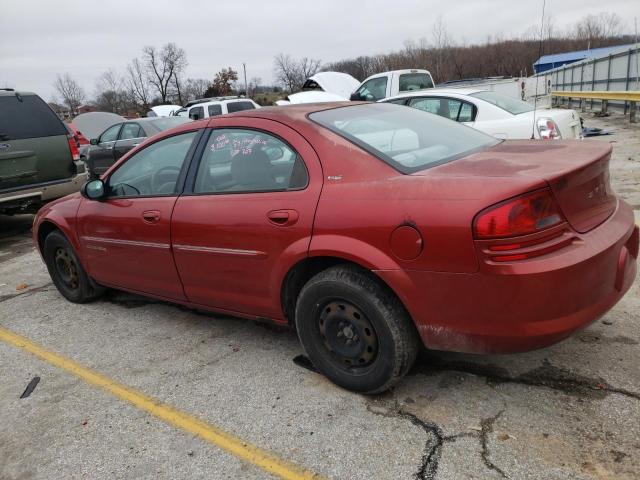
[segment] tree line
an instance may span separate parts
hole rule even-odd
[[[122,75],[112,68],[103,72],[96,81],[91,103],[99,110],[123,114],[144,114],[154,105],[171,103],[181,105],[198,98],[244,93],[251,97],[258,93],[265,94],[256,100],[263,104],[269,104],[278,97],[280,90],[289,93],[298,92],[306,79],[319,71],[335,71],[348,73],[360,81],[373,74],[390,70],[413,68],[429,68],[437,83],[451,80],[497,76],[526,76],[532,74],[533,64],[541,55],[630,43],[635,39],[630,35],[624,35],[624,22],[616,13],[589,14],[563,33],[557,30],[551,17],[547,15],[538,27],[531,27],[518,38],[489,37],[482,44],[470,44],[453,39],[442,17],[438,17],[432,26],[430,38],[406,41],[402,49],[376,55],[366,55],[324,63],[319,59],[304,57],[297,59],[288,54],[280,53],[274,57],[273,69],[276,86],[263,86],[260,78],[254,77],[248,83],[246,93],[243,83],[239,84],[237,71],[230,67],[221,69],[212,79],[190,78],[185,75],[188,62],[185,50],[170,42],[161,47],[147,46],[143,48],[140,56],[131,60],[126,66]],[[54,87],[59,97],[72,116],[78,112],[78,107],[90,99],[85,90],[68,74],[57,74]]]

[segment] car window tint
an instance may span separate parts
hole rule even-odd
[[[464,101],[461,106],[458,118],[458,122],[470,122],[474,121],[474,109],[472,105]]]
[[[220,104],[216,104],[212,105],[208,105],[208,113],[210,117],[213,116],[217,116],[222,114],[222,108]]]
[[[369,101],[376,101],[386,97],[387,77],[378,77],[380,78],[375,78],[368,81],[360,87],[357,91],[361,96],[363,98]]]
[[[140,126],[136,123],[125,123],[122,128],[119,138],[122,140],[137,138],[143,136],[140,130]]]
[[[430,97],[425,97],[421,98],[410,99],[409,106],[453,120],[457,120],[460,107],[462,102],[454,99]]]
[[[17,140],[22,139],[63,135],[68,135],[63,123],[42,99],[35,95],[27,95],[21,96],[9,95],[0,97],[0,141]]]
[[[303,188],[307,185],[308,177],[304,163],[297,153],[287,144],[278,138],[269,134],[253,130],[235,129],[219,129],[212,132],[205,149],[198,171],[194,191],[198,193],[255,192],[294,190]]]
[[[239,111],[255,109],[255,107],[252,102],[241,101],[239,102],[231,102],[227,103],[227,107],[228,113],[231,113]]]
[[[194,120],[203,119],[204,117],[204,108],[201,106],[197,107],[194,107],[189,110],[189,118],[193,119]]]
[[[425,73],[411,73],[409,74],[401,74],[399,78],[399,91],[406,91],[419,90],[429,88],[433,88],[434,86],[431,76]]]
[[[309,115],[310,119],[342,136],[403,173],[411,173],[455,160],[497,144],[499,140],[476,130],[419,110],[386,103],[374,103],[341,107],[314,112]],[[444,99],[449,107],[449,99]]]
[[[148,146],[131,157],[116,170],[110,177],[108,181],[109,189],[109,197],[164,195],[175,193],[177,180],[184,161],[197,132],[188,132],[163,139]]]
[[[116,124],[109,128],[101,134],[99,141],[100,143],[109,142],[117,140],[119,131],[122,124]]]

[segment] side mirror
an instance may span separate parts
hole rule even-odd
[[[105,197],[106,193],[106,187],[104,182],[100,179],[96,179],[85,183],[81,189],[81,194],[86,198],[93,200],[99,200]]]
[[[355,92],[351,94],[350,99],[352,101],[360,101],[362,100],[362,96],[357,92]]]
[[[93,145],[98,145],[98,143],[99,143],[97,138],[94,138],[90,139],[90,144]]]

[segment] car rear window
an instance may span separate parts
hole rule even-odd
[[[227,107],[228,113],[238,112],[239,111],[255,109],[255,106],[250,102],[229,102],[228,104],[227,102]]]
[[[490,103],[514,115],[529,112],[534,110],[533,106],[527,102],[504,95],[490,91],[482,91],[480,92],[472,93],[471,96],[481,99]]]
[[[308,118],[338,134],[389,164],[400,172],[407,174],[449,162],[500,143],[500,140],[471,128],[427,112],[403,106],[385,103],[372,104],[341,107],[312,113]]]
[[[64,135],[68,133],[63,123],[42,99],[36,95],[26,95],[22,96],[10,95],[8,96],[0,96],[0,140],[5,140],[3,141]]]
[[[409,91],[425,89],[434,87],[433,81],[430,75],[425,73],[413,73],[409,74],[401,74],[399,78],[399,91]]]

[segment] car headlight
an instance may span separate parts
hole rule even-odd
[[[554,139],[561,139],[561,135],[559,129],[557,125],[551,118],[545,117],[541,117],[536,120],[536,125],[540,138],[545,140]]]

